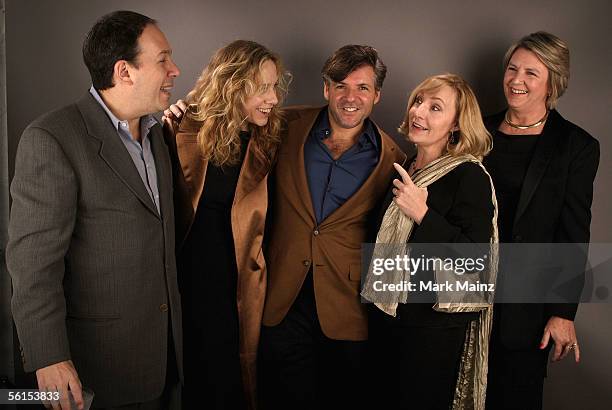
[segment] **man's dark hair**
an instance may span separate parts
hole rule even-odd
[[[113,71],[115,63],[120,60],[124,60],[137,67],[137,57],[140,51],[138,45],[138,39],[147,25],[156,24],[156,20],[135,12],[122,10],[113,12],[101,17],[89,31],[83,44],[83,59],[90,73],[93,85],[96,90],[104,90],[113,87]]]
[[[363,66],[371,66],[375,73],[375,85],[377,90],[381,90],[388,69],[378,55],[377,51],[373,47],[362,45],[346,45],[337,50],[325,63],[322,69],[323,78],[328,85],[331,82],[341,82],[353,71]]]

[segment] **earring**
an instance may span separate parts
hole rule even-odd
[[[451,132],[448,141],[450,144],[454,145],[458,143],[459,139],[459,135],[454,135],[454,130],[452,131]]]

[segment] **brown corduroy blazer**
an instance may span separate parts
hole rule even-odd
[[[256,360],[266,285],[266,267],[262,250],[262,244],[268,200],[267,182],[268,170],[258,165],[253,152],[253,141],[251,139],[242,165],[231,211],[231,222],[238,272],[237,295],[237,305],[239,321],[239,344],[243,383],[249,408],[254,409],[256,405]],[[181,123],[175,138],[166,138],[169,144],[174,167],[176,235],[176,241],[180,249],[192,225],[204,185],[208,162],[203,157],[197,141],[197,135],[201,124],[187,115]],[[166,137],[172,137],[166,128]]]
[[[286,127],[278,153],[271,192],[266,260],[268,264],[268,285],[263,320],[265,326],[275,326],[281,322],[294,302],[312,265],[317,314],[324,334],[331,339],[357,341],[367,339],[367,322],[365,306],[360,302],[361,244],[366,241],[374,215],[378,210],[394,172],[393,162],[403,163],[405,155],[390,137],[378,128],[381,138],[381,152],[378,164],[366,181],[353,196],[317,226],[306,175],[304,159],[304,144],[318,115],[324,107],[292,107],[285,110]]]

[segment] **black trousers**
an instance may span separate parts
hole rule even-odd
[[[190,300],[189,307],[183,310],[184,350],[184,370],[185,384],[182,396],[183,410],[190,410],[204,409],[209,410],[243,410],[247,408],[244,393],[239,355],[237,313],[220,308],[198,318],[197,311],[194,307],[197,303]]]
[[[468,323],[459,323],[455,326],[442,327],[405,325],[400,324],[398,320],[383,313],[372,305],[370,309],[370,337],[373,374],[386,381],[378,386],[371,386],[372,393],[373,408],[390,409],[447,410],[451,408]]]
[[[363,399],[363,384],[366,379],[367,342],[335,340],[326,337],[323,333],[317,316],[312,277],[310,272],[295,302],[282,322],[278,326],[262,328],[259,365],[260,375],[259,391],[263,410],[272,410],[355,409],[365,408],[366,404]]]
[[[486,410],[512,410],[516,409],[527,410],[541,410],[543,405],[543,387],[548,357],[551,348],[540,350],[536,347],[531,349],[515,350],[506,348],[498,338],[494,328],[490,346]]]

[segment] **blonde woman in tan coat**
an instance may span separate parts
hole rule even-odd
[[[266,267],[261,249],[268,203],[267,180],[278,144],[281,124],[278,108],[285,87],[284,74],[279,57],[255,42],[237,40],[217,51],[187,97],[184,115],[176,109],[175,116],[183,117],[175,133],[169,125],[166,134],[174,158],[175,206],[177,229],[177,260],[184,312],[185,368],[184,408],[235,409],[255,407],[256,356],[266,285]]]

